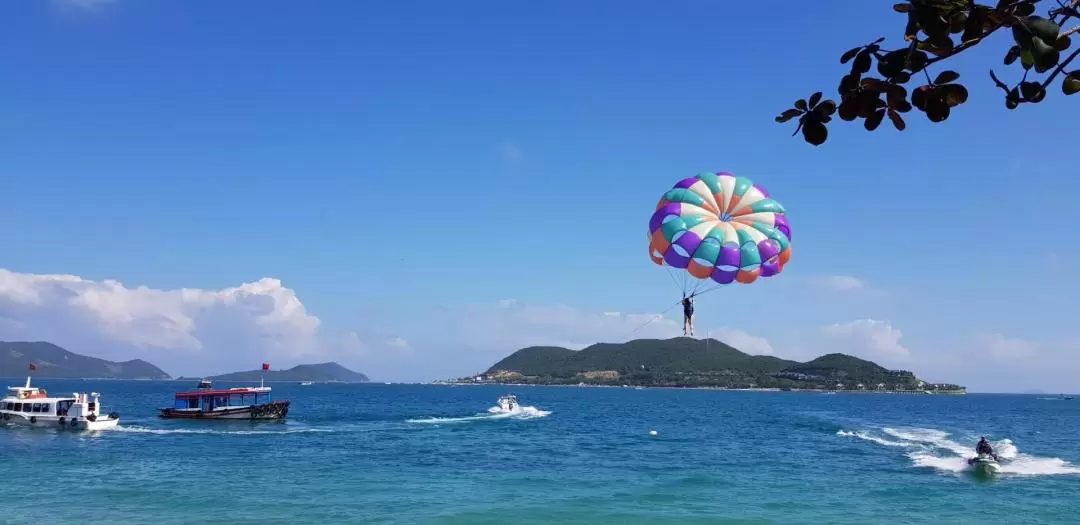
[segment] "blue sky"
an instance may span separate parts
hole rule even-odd
[[[773,9],[763,16],[748,3],[611,1],[522,3],[55,0],[4,3],[0,16],[0,269],[0,337],[64,341],[72,350],[119,358],[144,357],[179,375],[240,367],[271,354],[282,366],[325,356],[384,379],[423,380],[478,371],[523,344],[557,342],[579,345],[622,337],[679,297],[666,273],[648,260],[644,233],[655,202],[674,182],[702,171],[729,171],[761,183],[787,208],[793,231],[793,261],[780,277],[725,289],[700,299],[697,324],[777,355],[804,358],[835,350],[855,353],[938,380],[956,380],[984,390],[1075,389],[1080,335],[1073,322],[1080,254],[1070,239],[1079,184],[1060,159],[1075,138],[1074,105],[1055,88],[1044,104],[1009,112],[986,76],[987,63],[1008,79],[1016,73],[999,65],[1009,42],[1005,35],[953,60],[972,96],[945,124],[933,125],[915,111],[907,116],[908,130],[867,133],[858,124],[832,125],[828,144],[811,148],[772,118],[816,89],[835,95],[842,51],[884,35],[898,46],[904,21],[885,4],[842,0],[807,9]],[[671,325],[655,323],[634,334],[671,336]],[[77,275],[79,292],[42,277]],[[253,291],[233,290],[264,277],[279,280]],[[179,289],[201,290],[206,299],[185,299]],[[84,328],[67,336],[57,318]],[[979,355],[987,364],[975,374],[970,365]],[[73,311],[71,296],[93,311]],[[264,317],[282,320],[269,333]],[[168,337],[153,330],[168,323]]]

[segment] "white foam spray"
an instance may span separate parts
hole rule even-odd
[[[922,428],[905,428],[901,429],[885,427],[877,430],[850,431],[841,430],[836,433],[839,437],[856,438],[886,446],[912,449],[907,454],[914,467],[929,468],[944,472],[961,472],[971,469],[966,460],[975,456],[974,446],[967,446],[950,439],[950,434],[942,430]],[[1010,439],[1004,439],[993,444],[995,450],[1001,460],[999,473],[1021,476],[1061,475],[1080,474],[1080,466],[1074,465],[1060,458],[1045,458],[1022,453]]]
[[[487,414],[477,414],[472,416],[454,417],[435,417],[416,419],[408,419],[407,422],[411,423],[434,424],[447,424],[466,423],[482,421],[491,421],[507,419],[527,420],[545,417],[551,414],[551,412],[538,409],[532,406],[519,406],[512,410],[504,410],[496,406],[488,408]]]

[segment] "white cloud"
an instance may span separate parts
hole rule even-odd
[[[868,289],[868,283],[861,279],[852,276],[842,275],[826,276],[813,278],[814,282],[819,285],[830,290],[842,292],[848,292]]]
[[[881,359],[887,362],[905,361],[909,359],[911,351],[900,343],[902,332],[887,321],[871,319],[863,319],[844,323],[838,323],[822,327],[821,332],[825,338],[827,347],[823,347],[824,353],[840,352],[868,359]]]
[[[275,279],[266,278],[234,287],[217,290],[191,289],[160,290],[141,286],[132,288],[114,280],[93,281],[70,275],[39,275],[0,270],[0,340],[48,340],[75,352],[116,360],[144,358],[175,375],[211,373],[254,368],[263,360],[273,359],[281,364],[360,355],[385,346],[365,344],[356,333],[324,340],[320,335],[320,319],[308,312],[294,291]],[[402,341],[390,341],[390,347],[401,347]]]
[[[714,331],[710,331],[708,335],[729,345],[745,353],[756,355],[775,355],[775,350],[767,339],[749,334],[741,330],[726,328],[722,328]]]

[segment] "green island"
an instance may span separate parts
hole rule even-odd
[[[907,370],[891,370],[872,362],[841,353],[828,354],[804,363],[768,356],[747,354],[717,340],[680,337],[666,340],[644,339],[618,344],[599,343],[577,351],[561,347],[539,346],[520,349],[478,375],[438,382],[456,384],[560,385],[744,389],[965,394],[965,387],[953,384],[925,382]]]

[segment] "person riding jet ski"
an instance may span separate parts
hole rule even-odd
[[[998,459],[997,455],[994,452],[992,447],[985,437],[983,435],[977,445],[976,450],[977,454],[983,455],[984,454],[993,457],[996,462]]]

